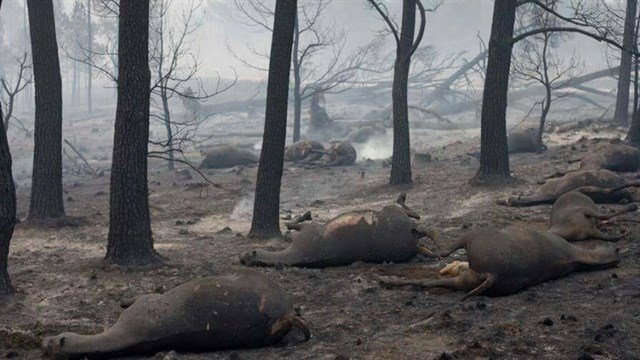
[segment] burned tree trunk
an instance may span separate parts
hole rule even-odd
[[[392,90],[393,122],[393,148],[392,163],[390,179],[390,184],[395,185],[412,183],[412,178],[410,152],[410,139],[408,115],[408,81],[415,29],[416,4],[416,0],[403,0],[403,10],[401,34],[396,53],[396,60],[394,66],[394,77]]]
[[[284,152],[286,133],[288,95],[294,27],[297,8],[297,0],[277,0],[274,19],[270,57],[265,120],[262,149],[258,168],[252,224],[249,237],[266,238],[280,235],[279,222],[280,190],[283,170]]]
[[[634,36],[637,8],[637,0],[627,0],[626,11],[626,16],[623,37],[623,47],[625,50],[621,51],[621,57],[617,88],[617,97],[614,118],[614,123],[620,126],[628,126],[628,115],[631,75],[631,63],[632,53],[634,46],[635,34]]]
[[[33,171],[29,219],[60,218],[65,216],[62,186],[62,83],[57,46],[53,4],[52,0],[27,0],[32,53],[32,58],[35,89],[35,121]]]
[[[503,181],[508,179],[510,175],[507,141],[506,124],[507,96],[513,44],[512,40],[513,36],[517,1],[511,0],[495,0],[492,27],[489,46],[489,53],[483,97],[481,121],[481,149],[480,168],[473,181],[481,184],[493,180]]]
[[[16,223],[16,197],[12,174],[12,162],[2,116],[2,111],[0,108],[0,295],[10,294],[13,291],[8,271],[8,258],[10,242],[13,234],[14,227]],[[2,4],[2,0],[0,0],[0,9]]]
[[[154,251],[150,222],[148,199],[147,164],[149,129],[150,95],[149,40],[149,1],[121,0],[119,18],[119,51],[118,91],[110,190],[110,220],[107,253],[104,261],[106,265],[133,266],[149,266],[161,262],[160,256]]]
[[[293,143],[300,141],[301,125],[302,101],[301,86],[302,79],[301,78],[301,68],[298,56],[300,37],[298,15],[296,11],[296,15],[294,31],[293,54],[292,58],[293,62],[294,84],[294,89],[293,93],[294,97],[294,112],[293,135]]]
[[[0,108],[0,295],[8,294],[12,292],[12,287],[7,267],[10,242],[16,222],[16,198],[14,185],[12,175],[12,162],[5,129],[3,124],[2,113]]]

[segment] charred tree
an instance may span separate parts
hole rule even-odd
[[[513,38],[517,1],[511,0],[495,0],[492,28],[490,37],[488,61],[483,96],[481,123],[481,145],[480,168],[473,181],[482,184],[489,181],[504,181],[510,179],[510,173],[506,129],[507,96],[513,46]]]
[[[62,83],[57,46],[53,4],[52,0],[27,0],[35,92],[35,121],[33,170],[29,219],[60,218],[65,216],[62,186]]]
[[[150,222],[150,216],[148,199],[147,163],[149,132],[150,100],[149,35],[149,1],[121,0],[119,10],[118,91],[110,188],[110,221],[107,252],[104,261],[106,265],[115,265],[129,267],[145,267],[161,263],[161,257],[154,251]]]
[[[87,44],[89,57],[90,57],[92,53],[93,39],[93,29],[91,17],[91,10],[92,6],[91,4],[91,0],[87,0],[87,35],[88,39]],[[92,73],[91,58],[89,58],[87,64],[87,100],[88,112],[91,113],[92,111]]]
[[[269,66],[265,122],[262,147],[257,176],[254,207],[251,229],[249,233],[249,237],[267,238],[281,235],[279,224],[280,191],[282,179],[287,118],[288,93],[295,22],[297,7],[297,0],[277,0],[274,18]]]
[[[7,268],[8,262],[9,247],[16,221],[16,198],[14,185],[12,175],[12,162],[7,139],[6,133],[2,119],[2,115],[0,110],[0,210],[0,295],[8,294],[12,292],[11,282]]]
[[[16,221],[16,197],[12,174],[12,162],[2,116],[2,112],[0,108],[0,295],[10,294],[13,291],[8,271],[8,261],[9,247]],[[0,0],[0,9],[2,4],[2,0]]]
[[[396,41],[396,58],[394,66],[394,76],[392,88],[393,138],[393,151],[390,184],[395,185],[412,183],[410,149],[410,138],[408,114],[408,87],[411,58],[421,41],[423,36],[426,24],[425,17],[425,10],[420,0],[403,0],[403,12],[400,33],[382,5],[373,0],[368,0],[386,22]],[[420,29],[414,41],[415,27],[416,7],[419,8],[421,19]]]
[[[637,0],[627,0],[626,9],[626,14],[623,37],[623,46],[624,50],[621,51],[620,68],[618,76],[616,105],[614,117],[614,123],[620,126],[628,126],[628,116],[631,76],[631,71],[632,53],[634,49],[634,44],[636,37],[634,33],[636,20],[637,6]]]

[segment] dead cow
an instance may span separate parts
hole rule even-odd
[[[546,149],[546,145],[538,146],[538,130],[531,128],[526,129],[519,129],[512,132],[508,135],[507,140],[508,146],[508,150],[510,154],[520,153],[537,152],[541,152]]]
[[[623,200],[632,201],[633,198],[631,194],[626,188],[632,186],[640,186],[639,181],[633,181],[629,182],[620,176],[613,172],[608,170],[580,170],[571,172],[560,178],[547,181],[539,190],[537,194],[524,197],[511,197],[505,201],[501,200],[497,204],[511,206],[531,206],[543,204],[552,204],[562,195],[570,191],[577,190],[593,199],[597,203],[618,203]]]
[[[289,146],[286,150],[284,156],[285,161],[299,162],[303,162],[314,161],[318,160],[323,156],[324,146],[320,143],[316,141],[310,140],[302,140],[304,141],[299,141]]]
[[[332,141],[329,149],[325,151],[317,150],[310,150],[313,152],[323,154],[329,157],[328,162],[309,166],[311,168],[326,166],[350,166],[354,164],[357,158],[357,153],[355,149],[350,142],[346,141]]]
[[[608,220],[615,216],[629,212],[636,211],[638,207],[635,203],[626,205],[625,207],[613,213],[607,214],[601,214],[600,210],[593,200],[587,196],[577,191],[571,191],[559,197],[554,204],[551,212],[550,227],[549,231],[563,238],[568,241],[581,241],[589,239],[597,239],[611,241],[619,240],[621,236],[607,234],[598,229],[598,224],[599,220]]]
[[[509,227],[504,229],[484,228],[471,231],[450,246],[437,253],[441,256],[447,256],[461,248],[466,249],[469,268],[456,277],[428,280],[381,279],[381,284],[388,287],[395,286],[442,287],[468,291],[464,298],[478,295],[501,296],[513,294],[525,288],[564,276],[574,271],[603,269],[614,266],[620,261],[616,250],[608,248],[598,248],[591,250],[575,246],[555,234],[524,228]]]
[[[586,170],[596,170],[603,169],[620,172],[636,172],[640,166],[640,151],[636,148],[631,146],[616,144],[608,144],[595,152],[585,155],[581,161],[580,168]]]
[[[217,169],[228,168],[240,165],[258,164],[259,158],[253,151],[247,149],[243,149],[233,145],[224,145],[222,146],[218,146],[211,149],[205,153],[205,158],[202,162],[199,168]]]
[[[282,265],[313,268],[348,265],[358,261],[375,263],[407,261],[420,252],[430,254],[427,249],[419,245],[419,240],[428,233],[420,230],[411,218],[419,219],[419,215],[405,205],[405,195],[403,194],[397,199],[398,205],[388,206],[379,211],[367,210],[353,211],[339,215],[323,225],[311,222],[301,222],[310,219],[310,213],[288,225],[288,229],[300,231],[292,234],[292,243],[288,248],[281,251],[273,251],[256,250],[244,253],[239,257],[242,263],[249,266],[271,266]]]

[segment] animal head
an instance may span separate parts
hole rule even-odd
[[[68,351],[67,351],[69,343],[68,339],[75,334],[65,333],[56,336],[46,337],[43,341],[42,345],[44,354],[49,358],[62,360],[63,359],[68,359],[69,357]]]
[[[262,254],[265,252],[261,250],[254,250],[248,251],[243,253],[239,255],[240,261],[243,265],[251,267],[260,266],[264,266],[266,265],[264,261],[262,261]]]

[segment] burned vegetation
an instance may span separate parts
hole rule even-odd
[[[0,357],[27,359],[513,359],[634,359],[639,352],[640,240],[640,110],[638,99],[638,10],[636,1],[565,2],[556,0],[475,2],[340,0],[238,0],[231,2],[150,0],[0,1],[0,293]],[[214,49],[242,66],[224,74],[210,68],[213,41],[222,29],[229,29],[227,50]],[[577,38],[593,40],[597,49],[565,56]],[[440,27],[449,25],[446,42],[463,46],[456,52],[435,45]],[[461,40],[471,27],[484,23],[487,33],[473,31],[473,45]],[[452,14],[465,20],[469,29],[453,29]],[[583,66],[584,61],[602,56],[608,60]],[[237,39],[253,42],[240,52]]]

